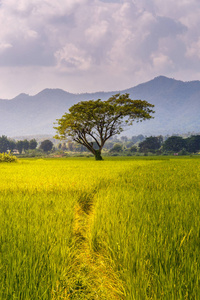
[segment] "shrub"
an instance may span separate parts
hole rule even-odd
[[[6,162],[10,163],[13,162],[17,162],[17,160],[16,156],[13,156],[12,153],[8,152],[10,153],[0,153],[0,163],[2,162]]]

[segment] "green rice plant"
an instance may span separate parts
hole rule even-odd
[[[67,298],[77,285],[77,279],[89,283],[86,290],[90,295],[95,293],[95,288],[92,292],[90,287],[94,281],[94,276],[80,273],[79,279],[73,274],[78,274],[78,267],[77,262],[80,256],[77,252],[77,246],[75,242],[74,228],[75,208],[76,204],[80,204],[88,215],[88,210],[92,204],[91,200],[94,196],[103,179],[109,182],[119,171],[118,165],[111,175],[110,167],[101,164],[90,160],[44,159],[21,159],[18,164],[13,164],[12,167],[8,164],[2,164],[0,168],[0,268],[0,299],[62,299],[63,295]],[[108,162],[108,165],[114,165],[114,162]],[[89,275],[90,281],[87,280]]]
[[[143,158],[139,157],[107,157],[104,162],[97,162],[90,158],[22,159],[16,164],[0,164],[0,299],[127,299],[200,299],[199,273],[200,261],[199,255],[200,247],[200,192],[200,166],[198,158],[148,157]],[[82,238],[76,238],[79,232]]]
[[[50,299],[53,287],[56,286],[56,281],[62,278],[69,267],[71,258],[71,227],[73,215],[72,203],[63,203],[63,197],[50,192],[47,197],[46,193],[38,193],[32,194],[21,192],[15,194],[11,193],[1,195],[0,199],[1,205],[1,211],[0,224],[1,232],[0,263],[1,267],[0,278],[0,299]],[[69,200],[69,194],[65,193],[65,197]]]
[[[200,278],[199,274],[200,262],[199,252],[200,248],[200,216],[200,169],[199,160],[177,160],[147,162],[142,165],[140,160],[130,165],[129,171],[121,174],[115,182],[99,193],[97,200],[92,232],[92,245],[95,251],[104,253],[109,256],[115,263],[116,272],[120,273],[126,287],[126,299],[200,299]]]

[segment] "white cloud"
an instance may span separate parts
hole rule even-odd
[[[200,59],[200,36],[197,41],[194,42],[190,45],[188,45],[186,55],[187,57],[196,59]]]
[[[0,88],[0,97],[9,90],[24,92],[23,82],[30,82],[31,91],[44,88],[58,86],[64,89],[72,89],[77,92],[94,90],[122,89],[144,81],[160,74],[173,77],[177,74],[182,74],[182,79],[188,74],[199,76],[198,68],[200,64],[200,36],[199,32],[200,22],[200,9],[198,0],[170,0],[166,1],[154,0],[64,0],[57,1],[50,0],[2,0],[0,7],[0,56],[1,74],[6,77]],[[9,80],[17,73],[18,75],[18,85],[13,89],[14,80]],[[27,80],[22,80],[25,75]],[[65,85],[69,82],[69,87]]]
[[[8,43],[2,43],[1,41],[0,46],[0,53],[4,52],[5,51],[10,48],[12,48],[12,45]]]
[[[90,57],[87,57],[87,54],[82,50],[76,47],[75,45],[71,44],[67,44],[66,46],[61,49],[58,50],[55,54],[55,56],[57,60],[58,67],[63,71],[70,71],[75,69],[76,71],[79,70],[81,71],[86,70],[90,68],[91,61]]]
[[[90,27],[86,29],[85,34],[85,38],[86,38],[88,43],[95,45],[93,46],[99,45],[99,43],[103,42],[104,39],[108,32],[108,29],[109,25],[108,21],[103,20],[98,23],[100,24],[91,24],[91,26]]]
[[[161,53],[157,54],[153,54],[152,56],[153,68],[154,68],[162,73],[164,71],[170,67],[173,67],[173,63],[171,59],[168,56]]]

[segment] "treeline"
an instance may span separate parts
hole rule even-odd
[[[121,136],[120,138],[114,137],[108,140],[105,145],[103,149],[104,153],[107,153],[111,155],[123,154],[124,155],[133,155],[138,154],[138,155],[151,153],[159,155],[166,154],[185,154],[196,153],[200,151],[200,135],[194,135],[184,138],[180,136],[155,136],[147,137],[142,135],[132,136],[133,137]],[[65,142],[67,141],[54,145],[55,150],[65,152],[89,152],[86,148],[77,143],[71,141]]]
[[[122,152],[126,151],[142,153],[147,154],[147,153],[164,154],[175,154],[184,155],[194,153],[198,153],[200,150],[200,135],[192,135],[192,136],[185,138],[178,136],[165,137],[161,136],[153,137],[155,136],[147,137],[142,141],[138,143],[136,143],[132,146],[129,148],[130,143],[128,141],[125,143],[116,143],[110,151],[111,152]]]
[[[37,150],[35,149],[42,151],[47,152],[52,150],[54,146],[53,142],[49,140],[45,140],[39,143],[35,140],[37,139],[32,139],[28,141],[27,139],[15,141],[15,140],[7,138],[7,136],[2,135],[0,138],[0,153],[4,153],[8,152],[8,151],[17,153],[18,154],[22,154],[22,153],[26,154],[29,150],[32,151]]]
[[[12,152],[15,150],[16,150],[21,154],[23,150],[25,151],[31,149],[31,150],[36,149],[37,145],[37,141],[34,139],[33,139],[29,141],[27,139],[23,140],[16,141],[11,139],[9,139],[5,136],[4,135],[0,137],[0,153],[4,153],[8,151],[8,150]]]
[[[103,151],[109,155],[130,155],[155,154],[159,155],[176,154],[183,155],[200,152],[200,135],[194,135],[184,138],[180,136],[152,136],[148,137],[141,135],[136,136],[132,136],[131,138],[126,136],[122,136],[119,138],[115,137],[108,140],[104,147]],[[20,154],[27,154],[33,153],[36,155],[42,152],[51,153],[61,154],[63,155],[67,153],[79,153],[88,152],[88,150],[83,146],[79,144],[72,141],[65,141],[57,143],[53,143],[53,140],[45,140],[37,143],[36,139],[27,140],[27,139],[17,141],[10,139],[3,135],[0,138],[0,153],[4,153],[9,151]]]

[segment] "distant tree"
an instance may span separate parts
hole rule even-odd
[[[128,141],[128,137],[126,136],[121,136],[121,141],[123,142],[127,142]]]
[[[88,149],[82,145],[77,143],[75,143],[74,146],[74,151],[77,152],[88,152]]]
[[[53,147],[53,143],[49,140],[45,140],[41,143],[40,148],[41,149],[45,152],[51,151]]]
[[[3,135],[0,137],[0,153],[2,153],[6,152],[9,148],[9,141],[7,137]]]
[[[18,142],[17,140],[16,147],[20,154],[22,153],[23,149],[23,147],[24,145],[22,140],[19,140]]]
[[[28,150],[29,148],[29,142],[26,138],[24,141],[23,139],[23,147],[24,151]]]
[[[72,141],[68,141],[67,146],[69,150],[70,151],[74,151],[74,143]]]
[[[139,143],[140,152],[149,152],[147,151],[154,152],[156,150],[160,149],[161,146],[163,141],[163,137],[162,136],[154,137],[152,136],[145,139],[145,140]]]
[[[33,150],[36,149],[37,145],[37,141],[35,139],[31,139],[29,142],[29,149]]]
[[[135,144],[131,141],[129,139],[127,143],[126,141],[126,148],[130,148]]]
[[[132,136],[132,138],[131,139],[134,144],[138,142],[140,142],[146,139],[145,138],[143,135],[139,135],[137,136]]]
[[[113,148],[109,151],[111,152],[122,152],[123,150],[123,145],[118,143],[116,143],[117,144],[114,144]]]
[[[112,148],[115,143],[112,141],[107,141],[104,147],[105,149],[110,150]]]
[[[192,136],[186,139],[186,150],[191,153],[194,153],[200,150],[200,135],[195,135],[197,136]]]
[[[163,150],[175,152],[178,152],[185,148],[186,148],[186,140],[179,136],[173,136],[169,137],[164,143],[163,146]]]
[[[86,147],[90,152],[94,154],[96,160],[102,160],[101,151],[106,141],[111,137],[120,133],[124,130],[124,126],[132,125],[133,121],[141,121],[152,118],[151,113],[155,112],[151,109],[155,106],[146,101],[138,100],[133,100],[129,98],[129,94],[117,94],[105,101],[99,99],[95,101],[93,100],[78,102],[80,103],[74,105],[69,109],[69,113],[65,113],[62,118],[58,120],[58,126],[55,128],[58,134],[55,138],[64,138],[69,137],[74,141]],[[94,148],[95,142],[98,146],[98,150]]]
[[[134,152],[132,153],[137,152],[137,147],[136,146],[132,146],[130,149],[130,152]]]
[[[64,141],[61,145],[61,150],[66,151],[67,150],[67,146],[65,142]]]
[[[16,147],[16,142],[13,140],[9,140],[9,149],[12,153],[13,151]]]

